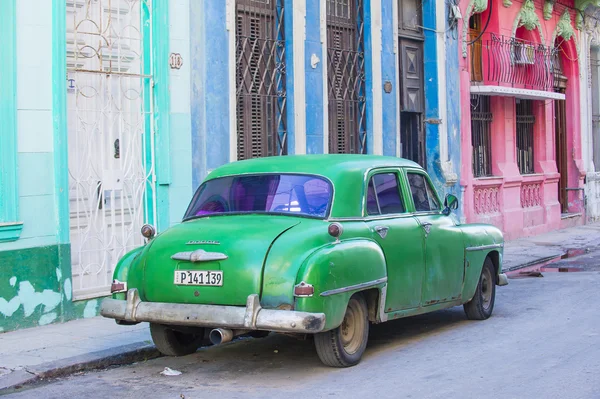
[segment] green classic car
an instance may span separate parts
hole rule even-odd
[[[480,320],[489,318],[494,307],[495,286],[507,284],[507,276],[501,273],[503,238],[501,231],[491,225],[461,224],[450,211],[458,207],[456,196],[447,195],[443,205],[426,172],[416,163],[399,158],[359,155],[309,155],[265,158],[231,163],[214,170],[197,190],[181,222],[156,236],[153,226],[145,225],[141,230],[148,244],[125,254],[116,267],[111,289],[113,296],[102,301],[101,314],[123,324],[149,322],[154,345],[165,355],[185,355],[195,352],[207,337],[215,345],[245,334],[258,335],[278,332],[313,336],[318,355],[325,365],[343,367],[358,364],[366,348],[370,324],[462,305],[468,318]]]

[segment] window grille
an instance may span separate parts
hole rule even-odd
[[[517,99],[516,107],[517,149],[517,161],[520,173],[523,174],[530,174],[534,173],[534,131],[535,117],[533,113],[533,101],[529,100]]]
[[[474,177],[492,176],[491,163],[491,123],[493,118],[490,105],[490,96],[471,95],[471,135],[473,151],[473,171]]]
[[[363,0],[327,0],[327,34],[329,125],[329,153],[366,153],[366,104],[365,81],[364,34],[364,23]]]
[[[285,155],[287,151],[285,64],[284,13],[283,0],[236,0],[236,98],[238,149],[238,159],[244,159],[276,155]]]

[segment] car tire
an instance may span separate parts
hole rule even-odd
[[[491,260],[488,256],[485,260],[477,287],[473,298],[468,302],[463,305],[467,318],[471,320],[484,320],[490,317],[493,310],[495,299],[495,288],[496,284],[495,269]]]
[[[333,367],[347,367],[355,365],[359,363],[366,348],[369,330],[368,311],[366,302],[363,295],[359,294],[352,297],[349,302],[343,322],[340,326],[332,330],[321,333],[315,334],[314,339],[316,350],[319,357],[325,365]]]
[[[184,356],[196,352],[202,342],[204,337],[203,333],[196,334],[184,333],[173,329],[168,326],[159,324],[151,323],[150,326],[151,337],[156,347],[163,355],[170,356]]]

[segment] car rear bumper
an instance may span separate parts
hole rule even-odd
[[[508,285],[508,279],[506,274],[504,273],[502,273],[498,275],[498,284],[499,286],[503,286]]]
[[[261,308],[258,295],[254,294],[248,296],[246,307],[213,305],[165,303],[141,301],[137,289],[133,288],[127,291],[127,300],[119,300],[108,298],[103,300],[100,313],[105,317],[128,322],[147,322],[172,325],[202,327],[259,330],[296,333],[317,333],[323,331],[326,319],[325,314],[294,311],[266,309]]]

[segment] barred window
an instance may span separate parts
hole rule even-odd
[[[473,173],[474,177],[492,176],[491,163],[491,123],[493,118],[490,105],[490,97],[481,95],[471,95],[471,134],[473,153]]]
[[[535,117],[533,113],[533,101],[531,100],[516,99],[516,107],[517,149],[517,161],[520,173],[523,174],[530,174],[534,173],[534,131]]]
[[[284,4],[283,0],[236,0],[236,104],[238,160],[253,158],[287,154],[287,142],[285,53]]]

